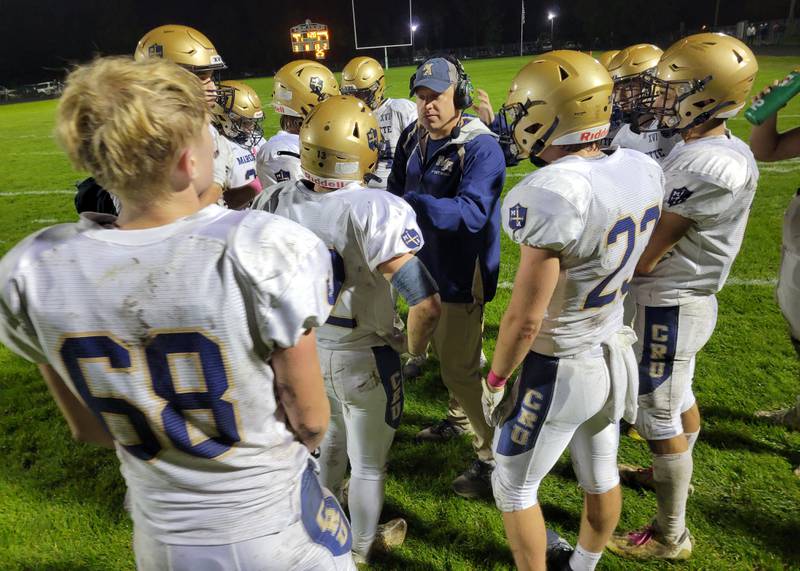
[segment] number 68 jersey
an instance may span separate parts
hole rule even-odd
[[[36,363],[51,363],[67,385],[108,428],[115,440],[122,473],[130,490],[134,523],[150,536],[167,543],[214,545],[242,541],[282,530],[299,519],[298,485],[308,464],[308,453],[276,414],[274,375],[268,359],[275,349],[295,345],[305,330],[323,324],[330,310],[328,289],[332,276],[327,249],[312,233],[285,219],[260,212],[233,212],[212,206],[162,227],[123,231],[110,226],[114,218],[96,214],[86,215],[76,224],[62,224],[45,229],[20,242],[0,263],[0,340],[17,354]]]
[[[579,353],[597,346],[622,327],[622,301],[637,263],[659,218],[663,192],[663,173],[658,163],[637,151],[617,148],[612,154],[594,158],[585,158],[573,155],[562,158],[530,174],[512,189],[504,200],[502,210],[503,228],[514,242],[559,253],[560,276],[532,350],[541,354],[562,357]]]

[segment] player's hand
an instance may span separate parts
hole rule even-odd
[[[772,91],[773,88],[778,86],[780,80],[774,80],[771,84],[766,87],[753,97],[751,104],[752,104],[759,100],[764,98],[768,94]]]
[[[481,402],[484,416],[488,425],[492,427],[498,426],[509,414],[512,399],[506,398],[506,386],[499,389],[495,389],[489,386],[486,379],[481,378],[482,392],[482,397]]]
[[[473,109],[482,122],[488,126],[494,121],[495,116],[488,93],[482,89],[476,89],[476,97],[473,105]]]

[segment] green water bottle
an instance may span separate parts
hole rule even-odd
[[[760,125],[780,109],[785,106],[788,101],[800,92],[800,70],[795,70],[788,75],[775,86],[764,97],[757,99],[745,112],[745,117],[751,124]]]

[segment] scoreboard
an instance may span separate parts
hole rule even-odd
[[[320,60],[325,58],[327,52],[330,48],[330,36],[327,24],[312,23],[308,18],[304,23],[290,28],[291,45],[293,53],[298,54],[305,54],[313,51],[316,59]]]

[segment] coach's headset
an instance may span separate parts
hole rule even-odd
[[[458,59],[449,55],[443,55],[428,58],[416,68],[409,81],[409,91],[411,99],[415,96],[414,88],[414,84],[417,72],[425,63],[437,57],[444,59],[454,65],[458,76],[455,84],[454,97],[454,104],[457,109],[462,110],[470,108],[473,103],[472,95],[473,87],[471,80]]]

